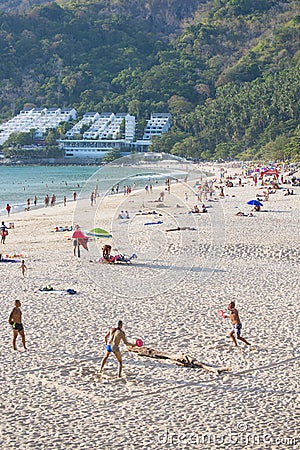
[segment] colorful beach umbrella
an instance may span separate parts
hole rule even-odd
[[[94,228],[88,231],[87,234],[89,236],[100,238],[112,238],[112,235],[107,231],[101,228],[97,227],[98,228]]]

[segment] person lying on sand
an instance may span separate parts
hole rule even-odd
[[[144,212],[140,211],[135,215],[157,215],[162,216],[162,214],[155,212],[157,211]]]
[[[174,231],[189,230],[196,230],[196,228],[192,227],[184,226],[186,227],[178,227],[173,229],[169,229],[165,231],[167,232]]]
[[[122,357],[119,346],[122,340],[126,346],[135,347],[136,345],[131,343],[127,341],[124,330],[122,330],[123,322],[119,319],[117,328],[111,328],[105,336],[106,352],[103,358],[100,368],[100,373],[102,373],[105,363],[106,365],[107,360],[112,352],[116,358],[118,362],[118,377],[121,378],[122,366]]]
[[[244,214],[246,213],[240,211],[235,214],[237,216],[250,217],[256,217],[254,216],[253,215],[251,211],[249,214]]]
[[[59,232],[72,231],[73,229],[73,227],[71,226],[56,226],[54,230],[55,232]]]
[[[235,347],[237,347],[237,339],[242,341],[247,345],[251,345],[246,339],[241,336],[241,330],[242,326],[237,309],[235,307],[235,302],[233,301],[229,303],[228,309],[230,312],[229,316],[224,315],[223,317],[225,318],[229,318],[231,320],[232,326],[232,330],[229,335],[233,342]]]

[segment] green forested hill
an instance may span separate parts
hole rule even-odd
[[[152,112],[169,111],[173,114],[173,131],[153,142],[153,149],[196,158],[238,158],[258,157],[274,159],[287,158],[299,159],[299,113],[300,9],[298,1],[252,0],[185,0],[109,0],[65,0],[39,5],[43,1],[25,0],[6,0],[7,8],[0,13],[0,116],[3,121],[28,104],[39,107],[73,106],[82,113],[88,110],[107,111],[128,111],[142,121]],[[23,6],[21,12],[13,8]]]

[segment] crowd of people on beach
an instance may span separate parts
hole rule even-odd
[[[206,202],[212,201],[217,192],[218,201],[225,197],[227,191],[236,185],[242,189],[244,185],[252,183],[256,188],[260,182],[261,193],[257,194],[257,201],[269,201],[270,194],[277,193],[280,189],[284,190],[284,196],[295,195],[294,190],[290,186],[300,186],[300,179],[293,175],[289,176],[280,176],[276,172],[269,177],[264,177],[264,173],[259,173],[253,169],[245,168],[245,170],[233,176],[227,174],[225,169],[220,171],[220,176],[206,180],[199,179],[195,186],[195,195],[201,207],[193,202],[193,207],[188,212],[192,214],[207,213],[209,207]],[[116,327],[112,327],[104,337],[105,351],[100,367],[101,374],[109,357],[112,353],[118,362],[118,378],[122,373],[122,356],[119,345],[122,341],[127,346],[133,347],[137,344],[129,342],[123,329],[123,322],[119,320]],[[221,311],[220,317],[230,319],[232,328],[229,335],[235,348],[239,340],[248,346],[252,345],[241,335],[242,324],[234,300],[228,306],[228,316]],[[27,349],[24,330],[20,300],[16,300],[8,320],[12,327],[13,335],[12,345],[14,350],[18,349],[15,342],[20,335],[25,351]],[[160,192],[158,201],[162,203],[165,199],[165,191],[171,192],[172,179],[168,178],[165,183],[165,189]],[[57,199],[54,193],[50,198],[48,194],[44,196],[44,207],[55,207]],[[1,244],[5,244],[9,228],[3,220],[0,227],[1,237]],[[80,256],[80,244],[79,239],[73,239],[73,249],[74,255]],[[103,259],[109,260],[111,253],[111,246],[106,244],[103,248]],[[121,210],[118,216],[119,219],[129,219],[130,215],[128,211]],[[91,206],[95,205],[97,194],[96,190],[90,194],[90,202]],[[24,279],[27,269],[24,259],[22,259],[20,269]],[[153,187],[151,183],[145,185],[145,195],[152,194]],[[132,191],[132,187],[126,185],[123,189],[123,195],[129,195]],[[111,188],[111,194],[118,194],[120,190],[119,183]],[[26,202],[26,210],[30,211],[32,199],[28,198]],[[61,228],[57,227],[56,231],[71,231],[74,227]],[[6,210],[9,219],[11,215],[11,205],[7,203]],[[253,211],[260,212],[260,206],[254,204]],[[147,212],[141,211],[136,214],[158,214],[155,212]],[[38,200],[35,195],[32,203],[36,208]],[[77,201],[77,192],[73,191],[73,201]],[[189,202],[189,195],[185,192],[185,201]],[[68,200],[64,195],[64,206]],[[246,214],[238,211],[237,216]],[[173,231],[182,229],[178,228],[166,231]],[[253,216],[251,211],[247,216]],[[134,184],[133,189],[137,188]]]

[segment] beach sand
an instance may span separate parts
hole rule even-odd
[[[134,191],[130,196],[116,195],[98,199],[94,207],[86,200],[15,214],[6,222],[15,222],[5,244],[0,246],[2,254],[21,253],[28,269],[23,280],[19,263],[0,263],[1,277],[0,389],[1,397],[0,448],[41,449],[151,449],[165,448],[256,449],[300,448],[299,423],[299,358],[299,256],[300,188],[294,188],[295,196],[285,196],[282,188],[265,203],[262,211],[251,217],[235,216],[239,209],[247,213],[251,207],[245,203],[260,191],[245,179],[245,187],[224,188],[225,196],[222,200],[215,191],[206,214],[187,214],[196,202],[192,179],[188,184],[172,182],[170,195],[166,191],[163,203],[156,201],[162,188],[157,185],[149,195],[144,190]],[[119,319],[123,319],[126,336],[132,343],[140,337],[148,347],[176,354],[188,354],[201,361],[220,367],[229,367],[231,371],[216,375],[202,370],[182,367],[170,362],[141,357],[123,349],[124,365],[122,379],[116,379],[117,367],[114,357],[110,358],[101,379],[99,369],[104,350],[104,335]],[[88,252],[82,249],[80,259],[74,256],[69,233],[53,231],[56,226],[66,226],[79,224],[83,230],[99,226],[112,233],[113,239],[90,239]],[[231,328],[229,320],[218,318],[217,309],[225,310],[232,299],[236,302],[243,326],[242,334],[252,345],[248,347],[241,343],[234,349],[228,335]],[[18,337],[18,351],[13,351],[8,317],[16,298],[21,300],[28,351],[23,351]],[[132,265],[98,263],[103,243],[112,244],[112,253],[138,254]],[[77,294],[44,293],[37,290],[49,284],[56,290],[75,289]],[[129,210],[130,220],[118,219],[119,210]],[[138,211],[157,211],[156,215],[139,215]],[[196,228],[165,232],[178,227]],[[162,224],[144,225],[159,220]],[[204,167],[211,171],[218,168]]]

